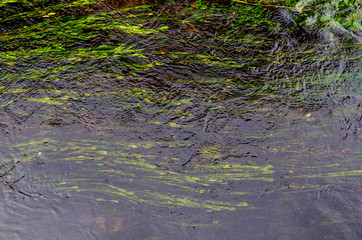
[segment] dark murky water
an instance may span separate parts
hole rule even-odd
[[[79,7],[50,5],[46,10],[30,9],[23,21],[16,18],[19,26],[11,27],[12,19],[2,18],[3,33],[0,39],[1,86],[0,111],[1,165],[0,238],[8,240],[22,239],[194,239],[294,239],[362,239],[361,136],[362,105],[361,86],[361,43],[309,42],[292,45],[261,34],[241,33],[236,29],[232,37],[222,36],[217,24],[207,20],[196,22],[192,7],[178,16],[170,16],[154,7],[145,7],[112,11],[112,5],[104,5],[86,13]],[[61,13],[62,7],[72,11],[72,16]]]

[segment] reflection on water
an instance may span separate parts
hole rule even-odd
[[[361,97],[360,45],[355,43],[339,45],[307,43],[292,45],[261,34],[252,35],[233,28],[220,30],[209,19],[203,19],[191,8],[175,5],[183,13],[173,17],[152,5],[112,11],[108,5],[88,7],[87,1],[68,2],[49,6],[45,12],[27,10],[26,21],[18,18],[19,27],[7,29],[1,37],[0,159],[1,195],[1,239],[294,239],[362,239],[361,184]],[[214,31],[233,31],[232,37],[219,34],[210,35]],[[221,21],[217,12],[209,16],[215,21]],[[13,21],[10,13],[1,24]]]

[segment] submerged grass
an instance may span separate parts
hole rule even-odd
[[[39,124],[44,130],[60,134],[52,138],[41,139],[41,134],[14,146],[21,154],[13,160],[29,164],[66,164],[81,170],[76,173],[85,176],[71,176],[56,183],[58,191],[73,191],[85,196],[92,193],[97,201],[119,202],[125,200],[133,204],[145,204],[169,208],[186,207],[217,211],[242,209],[251,206],[247,197],[256,197],[264,186],[255,188],[253,183],[275,184],[281,168],[297,178],[317,178],[360,177],[360,170],[350,169],[325,173],[305,174],[297,172],[298,159],[309,155],[293,148],[298,139],[290,139],[291,129],[318,120],[318,116],[303,114],[321,107],[326,101],[326,97],[340,87],[350,84],[349,79],[360,79],[354,72],[359,66],[358,43],[347,46],[323,45],[310,42],[297,42],[296,46],[275,35],[271,29],[277,25],[270,20],[272,11],[259,3],[242,5],[235,3],[228,7],[196,1],[195,5],[174,5],[173,11],[148,5],[116,10],[92,10],[95,2],[83,0],[41,7],[42,1],[21,2],[32,10],[20,13],[1,15],[0,26],[6,25],[14,21],[20,23],[16,27],[8,29],[0,36],[1,92],[2,98],[0,106],[5,113],[21,105],[24,112],[11,115],[10,119],[28,119],[28,109],[35,109],[30,115],[36,130]],[[251,142],[260,146],[268,142],[271,148],[252,150],[260,154],[247,153]],[[72,140],[60,140],[64,127],[70,125]],[[234,183],[246,185],[242,190],[228,191]],[[340,62],[356,65],[348,69],[336,68]],[[333,168],[338,165],[315,166],[316,170]],[[318,130],[307,135],[328,137]],[[274,154],[281,162],[271,162],[268,157]],[[101,178],[114,180],[113,184],[101,182]],[[79,11],[79,7],[90,7],[88,12]],[[279,125],[272,125],[275,118],[281,119]],[[236,140],[235,146],[222,146]],[[357,160],[352,156],[344,160],[352,162]],[[292,113],[285,113],[285,108],[294,109]],[[0,7],[4,7],[11,1],[3,1]],[[63,127],[57,133],[55,126]],[[236,201],[234,194],[243,199]],[[294,155],[286,160],[287,153]],[[220,200],[215,200],[214,191]]]
[[[71,179],[58,183],[57,191],[92,192],[109,196],[98,196],[102,199],[109,198],[114,199],[116,195],[132,203],[144,203],[164,207],[186,207],[216,210],[235,210],[240,207],[248,206],[246,202],[239,203],[205,200],[198,199],[206,192],[201,188],[211,186],[216,183],[228,185],[228,181],[274,181],[270,178],[262,176],[274,174],[272,165],[262,166],[256,166],[232,164],[225,164],[214,167],[210,165],[197,166],[192,170],[182,172],[163,169],[158,165],[164,162],[176,161],[177,159],[148,154],[141,154],[132,152],[135,148],[141,148],[147,151],[157,150],[159,144],[168,144],[167,142],[163,143],[118,143],[104,142],[103,146],[107,146],[106,150],[101,146],[93,145],[88,140],[85,144],[81,141],[73,142],[63,142],[49,138],[20,144],[15,147],[27,157],[22,156],[19,161],[27,161],[31,162],[46,161],[46,164],[53,164],[65,161],[71,161],[71,164],[87,163],[86,167],[81,167],[88,178],[84,179]],[[105,177],[114,179],[118,184],[100,184],[97,179],[92,177],[95,170]],[[164,188],[156,193],[150,190],[144,190],[145,185],[149,188]],[[183,195],[191,193],[196,194],[197,197],[187,197]],[[126,188],[117,187],[125,184]],[[90,163],[95,167],[90,167]]]

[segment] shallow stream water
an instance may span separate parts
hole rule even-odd
[[[78,6],[50,5],[32,9],[18,17],[2,18],[3,33],[0,38],[0,173],[2,185],[0,189],[0,239],[8,240],[99,239],[103,240],[136,239],[206,239],[210,240],[231,239],[245,240],[274,239],[312,240],[327,239],[362,239],[361,136],[362,111],[361,78],[361,43],[313,42],[290,44],[263,35],[242,33],[227,37],[218,33],[211,21],[193,22],[192,8],[183,15],[171,16],[150,6],[114,10],[110,4],[86,14]],[[62,9],[74,10],[71,15],[63,14]],[[19,25],[11,24],[14,18]]]

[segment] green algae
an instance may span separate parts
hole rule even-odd
[[[168,126],[174,132],[193,130],[197,124],[189,124],[187,120],[195,120],[205,112],[212,114],[250,115],[253,120],[267,118],[278,117],[286,121],[296,121],[304,127],[318,118],[297,113],[284,116],[279,111],[287,98],[298,106],[307,105],[303,101],[313,94],[317,97],[328,87],[344,83],[342,79],[357,77],[347,72],[340,74],[332,71],[316,75],[311,71],[303,72],[303,76],[288,77],[273,75],[274,68],[279,68],[289,74],[312,63],[324,64],[340,60],[359,60],[360,56],[347,54],[340,56],[337,51],[326,57],[324,51],[306,50],[312,46],[302,46],[300,51],[280,50],[277,54],[255,48],[271,48],[274,43],[270,38],[253,37],[249,34],[231,36],[219,35],[211,40],[195,41],[182,34],[175,40],[175,34],[169,40],[167,34],[175,31],[166,24],[181,21],[170,16],[164,23],[161,17],[149,19],[157,14],[149,12],[149,6],[103,12],[84,16],[68,15],[59,12],[62,7],[70,8],[95,3],[91,1],[77,1],[62,5],[57,5],[4,18],[2,22],[25,17],[29,18],[40,17],[45,21],[6,32],[0,38],[0,46],[12,46],[8,50],[0,52],[0,62],[8,69],[14,68],[16,72],[7,72],[2,78],[1,94],[14,98],[7,103],[14,104],[18,98],[26,100],[30,106],[41,105],[46,108],[49,115],[33,114],[42,119],[55,115],[63,107],[74,111],[81,100],[97,101],[113,110],[129,110],[137,113],[134,119],[143,126],[155,125],[160,129]],[[272,141],[271,147],[265,154],[292,154],[288,161],[282,157],[272,165],[266,162],[227,156],[223,146],[216,144],[202,145],[197,148],[197,157],[184,169],[180,166],[185,160],[182,153],[171,158],[160,153],[162,149],[172,148],[175,153],[182,147],[193,147],[190,141],[179,141],[176,136],[170,134],[172,140],[162,142],[123,140],[121,136],[113,141],[96,142],[87,138],[71,141],[47,139],[29,141],[13,146],[26,156],[18,156],[15,160],[31,164],[44,157],[48,163],[59,162],[73,166],[88,178],[70,178],[55,185],[58,191],[78,192],[78,196],[91,197],[100,202],[143,204],[165,208],[188,207],[215,211],[244,209],[253,203],[238,202],[229,196],[255,197],[253,191],[219,191],[222,201],[210,200],[209,189],[228,186],[233,182],[253,185],[256,181],[265,184],[276,183],[280,169],[293,172],[283,178],[321,178],[360,177],[360,170],[338,171],[320,174],[303,174],[297,171],[298,160],[311,156],[286,147],[284,143],[300,143],[300,139],[288,139],[289,128],[273,131],[243,132],[240,128],[232,129],[238,122],[225,117],[225,131],[218,130],[218,134],[230,135],[240,130],[240,138],[256,141]],[[78,86],[70,90],[59,90],[48,87],[40,89],[9,86],[4,83],[22,83],[28,81],[59,84],[64,81],[74,82]],[[200,72],[196,77],[191,74],[184,78],[162,75],[171,63],[185,68],[191,65]],[[167,44],[159,51],[140,43],[145,38],[159,42],[165,39],[189,46],[193,49],[167,49]],[[259,76],[250,77],[235,77],[228,72],[257,71],[269,72],[270,80]],[[312,192],[315,188],[294,185],[290,191],[287,186],[279,188],[284,193]],[[170,85],[160,85],[160,90],[147,80],[153,74],[159,77],[161,83],[166,78]],[[212,21],[214,14],[199,14],[180,22],[208,19]],[[303,167],[308,171],[342,167],[336,164]],[[130,134],[119,126],[122,117],[108,121],[125,135]],[[23,64],[50,64],[32,69],[18,69]],[[106,127],[98,126],[95,135],[108,137]],[[307,134],[311,138],[316,136],[329,137],[320,131]],[[100,176],[114,180],[112,184],[101,183]],[[350,157],[340,160],[356,162],[359,157]],[[38,94],[37,97],[27,97],[30,92]],[[148,27],[151,20],[156,22],[152,28]],[[91,86],[92,90],[86,93],[84,88]],[[132,42],[122,43],[129,36]],[[231,45],[221,47],[220,41]],[[304,96],[302,91],[310,91],[309,95]],[[215,76],[210,74],[219,71],[223,72]],[[85,45],[75,46],[76,42],[81,42]],[[84,110],[84,114],[91,115],[90,111]],[[153,134],[144,130],[143,135]],[[101,87],[93,87],[98,81]],[[104,44],[103,39],[112,39]],[[224,52],[234,52],[232,56]],[[293,71],[286,67],[292,65]],[[321,124],[317,128],[326,127]]]
[[[239,208],[247,207],[249,205],[245,202],[242,202],[235,204],[223,202],[207,200],[201,201],[197,199],[186,197],[179,198],[174,195],[165,195],[158,193],[156,194],[146,191],[138,194],[144,195],[144,198],[137,197],[137,194],[133,191],[128,191],[124,189],[110,185],[106,185],[107,188],[97,189],[85,189],[81,190],[77,188],[69,188],[72,189],[77,189],[76,192],[89,191],[102,192],[107,194],[114,195],[122,197],[135,204],[140,203],[144,203],[157,206],[166,207],[181,207],[196,208],[210,210],[218,211],[225,210],[229,210],[233,211]],[[64,188],[59,188],[59,190],[64,190]],[[152,200],[147,198],[152,197]]]
[[[48,97],[46,97],[44,98],[39,99],[35,98],[28,98],[27,100],[29,101],[43,103],[51,105],[57,105],[70,104],[70,103],[58,101]]]
[[[304,175],[294,176],[292,177],[305,178],[317,178],[322,177],[327,178],[350,177],[354,177],[361,178],[362,176],[362,170],[350,170],[346,171],[336,172],[325,173],[310,175]]]
[[[96,59],[100,60],[104,59],[122,57],[126,58],[135,57],[142,59],[147,59],[149,54],[144,54],[145,49],[135,49],[131,46],[105,45],[89,48],[80,48],[69,50],[65,50],[74,44],[68,40],[80,38],[84,40],[91,39],[97,36],[101,36],[102,29],[115,27],[119,25],[121,21],[114,18],[110,21],[104,17],[116,13],[114,12],[104,12],[96,15],[84,16],[77,18],[62,17],[45,22],[42,22],[20,30],[18,35],[13,32],[3,36],[2,41],[8,41],[18,39],[34,37],[38,41],[46,36],[46,38],[57,39],[65,43],[57,43],[50,47],[42,47],[28,51],[24,50],[11,51],[3,53],[0,59],[6,63],[12,65],[16,64],[19,60],[23,61],[30,58],[38,57],[45,60],[52,59],[59,61],[74,62],[83,62],[92,59]],[[180,60],[183,64],[198,63],[208,65],[218,65],[222,67],[244,67],[246,61],[254,60],[261,61],[273,61],[273,58],[267,59],[262,57],[254,58],[241,58],[241,65],[231,60],[233,58],[226,58],[211,56],[204,54],[197,54],[182,52],[168,52],[168,55],[177,58],[181,56],[188,56],[190,60]],[[153,62],[146,64],[136,64],[126,65],[127,68],[137,71],[147,71],[156,66],[159,66],[167,62]],[[48,70],[42,70],[37,73],[33,72],[19,77],[26,78],[37,79],[52,78],[46,74]],[[147,97],[142,98],[146,103],[160,103],[167,104],[169,100],[151,94]],[[142,34],[141,29],[142,25],[131,25],[127,24],[122,27],[126,32],[129,30],[131,34]],[[121,80],[126,78],[126,75],[115,73],[105,73],[104,76],[113,76]],[[274,94],[257,93],[260,96],[264,96],[265,101],[278,97]],[[145,28],[146,34],[156,31],[162,31],[167,29],[167,25],[154,30]],[[166,124],[172,127],[178,127],[183,126],[177,123],[171,122]],[[175,100],[171,100],[172,104],[179,105],[183,101]],[[141,11],[148,8],[149,6],[137,8]],[[84,31],[88,31],[86,35],[78,34]],[[65,67],[60,71],[66,71],[69,67]],[[89,30],[97,32],[97,33],[89,33]],[[217,49],[217,47],[211,45],[207,47],[211,47]],[[230,82],[224,87],[229,88]],[[127,92],[132,94],[133,89]],[[60,78],[54,77],[56,81]],[[11,78],[16,78],[13,74]],[[208,84],[213,81],[207,81]],[[277,85],[275,89],[280,88]],[[55,69],[54,73],[58,73]],[[256,87],[252,85],[248,87]],[[35,28],[38,31],[34,32]],[[191,60],[194,58],[198,60]]]
[[[98,23],[97,28],[100,29],[98,28],[105,29],[110,29],[121,30],[126,33],[131,34],[137,34],[146,35],[157,32],[162,31],[164,31],[168,29],[168,27],[166,26],[161,27],[157,29],[143,29],[141,24],[134,26],[134,25],[115,23],[109,23],[111,24],[106,24],[102,26],[101,27]]]
[[[59,46],[53,47],[41,47],[36,49],[30,50],[25,50],[6,52],[0,54],[0,60],[5,62],[17,60],[22,60],[39,55],[39,57],[45,59],[51,57],[55,57],[52,59],[67,61],[83,61],[88,60],[93,58],[97,59],[101,59],[113,57],[131,57],[148,58],[136,52],[143,51],[139,49],[134,49],[130,46],[126,47],[124,43],[119,45],[109,46],[104,46],[104,45],[87,49],[83,48],[79,48],[76,50],[66,51],[63,47]],[[77,66],[63,66],[61,70],[66,70]],[[140,64],[141,68],[144,66]],[[53,69],[57,70],[57,67]]]
[[[253,180],[272,181],[266,177],[261,177],[259,175],[272,174],[272,166],[255,166],[224,164],[216,167],[214,173],[206,171],[206,169],[212,169],[212,166],[203,166],[203,168],[195,168],[196,171],[187,171],[180,173],[168,170],[159,169],[157,164],[162,158],[154,155],[145,155],[137,153],[128,152],[120,152],[118,155],[115,150],[103,150],[87,141],[87,143],[81,144],[82,141],[76,142],[61,142],[49,138],[28,142],[15,146],[28,156],[21,159],[23,161],[36,161],[38,157],[44,157],[49,160],[59,155],[63,156],[52,161],[71,161],[75,163],[92,160],[100,169],[96,170],[103,174],[110,175],[117,174],[117,181],[139,184],[151,187],[154,183],[158,186],[167,186],[179,189],[180,193],[187,192],[192,192],[201,194],[205,191],[199,191],[196,187],[186,186],[189,184],[196,184],[196,186],[209,186],[217,182],[223,184],[227,184],[227,181],[255,181]],[[170,207],[174,206],[198,208],[218,211],[223,210],[235,210],[239,208],[248,206],[246,202],[240,203],[229,203],[214,201],[205,202],[195,198],[191,198],[176,194],[160,193],[154,194],[150,192],[146,192],[131,188],[125,188],[109,185],[100,184],[91,179],[73,179],[58,183],[57,191],[69,191],[102,193],[111,196],[119,196],[133,204],[144,203],[162,207]],[[160,146],[158,143],[147,143],[121,144],[116,142],[115,146],[122,147],[124,151],[128,151],[135,150],[139,148],[150,149]],[[123,171],[111,169],[122,165]],[[92,188],[88,188],[89,184],[94,184],[99,187]],[[90,169],[83,167],[83,171],[95,171]],[[97,164],[95,162],[103,162],[104,164]],[[223,168],[224,172],[217,173]],[[108,199],[101,196],[100,199]],[[110,147],[111,143],[105,144]],[[105,160],[110,157],[112,160]],[[138,179],[141,174],[143,177]]]

